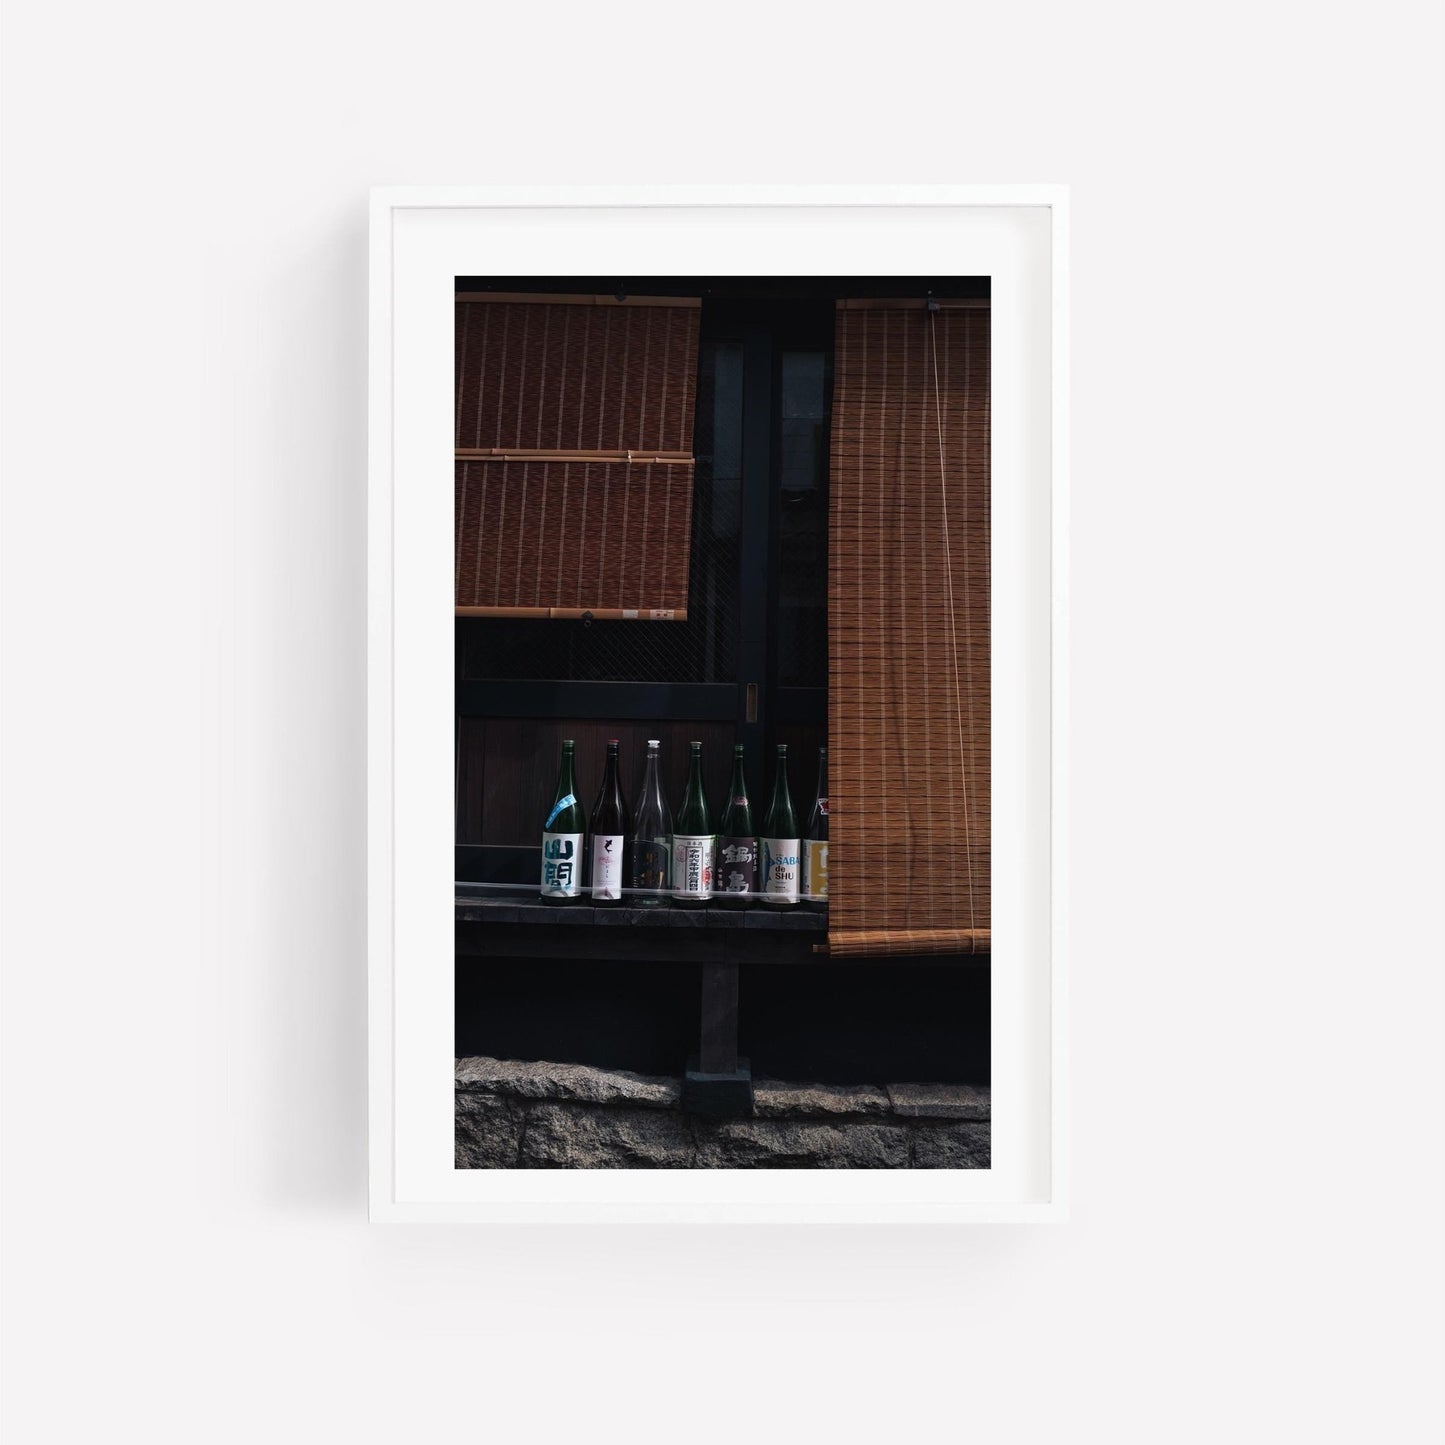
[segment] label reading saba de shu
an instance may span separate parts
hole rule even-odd
[[[541,890],[545,896],[573,899],[581,894],[581,864],[583,853],[584,834],[544,832],[543,837]]]
[[[714,871],[713,853],[715,840],[713,835],[673,835],[672,876],[674,897],[690,899],[709,899],[712,894]]]
[[[620,835],[594,835],[592,846],[591,896],[595,899],[618,900],[622,895],[624,838]]]
[[[762,838],[761,844],[764,879],[764,892],[796,903],[799,897],[799,862],[800,840],[795,838],[789,839]]]

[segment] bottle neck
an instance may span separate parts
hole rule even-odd
[[[561,799],[569,794],[575,794],[574,755],[569,751],[565,751],[562,760],[557,791],[557,798]]]
[[[785,807],[790,800],[788,786],[786,756],[781,754],[776,763],[775,784],[772,799],[772,807],[777,808]]]

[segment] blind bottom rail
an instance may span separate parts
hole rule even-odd
[[[990,929],[935,928],[931,929],[830,929],[827,943],[814,945],[814,951],[836,957],[861,957],[894,954],[966,954],[990,952]]]
[[[616,621],[633,620],[686,622],[688,614],[686,608],[639,607],[635,608],[601,607],[542,607],[499,605],[457,605],[454,612],[460,617],[483,617],[525,620],[549,620]]]

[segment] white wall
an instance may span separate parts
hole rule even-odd
[[[799,12],[782,5],[493,8],[461,3],[11,3],[6,72],[6,876],[4,1012],[7,1436],[16,1445],[132,1435],[154,1441],[535,1439],[848,1440],[1424,1440],[1441,1426],[1441,846],[1441,10],[1410,3],[1038,4]],[[1074,1221],[1067,1226],[922,1233],[378,1229],[364,1222],[362,785],[365,198],[370,183],[1067,180],[1074,187]],[[882,89],[839,98],[864,69]]]

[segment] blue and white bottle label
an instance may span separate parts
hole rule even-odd
[[[624,839],[621,835],[594,835],[592,841],[591,897],[598,900],[616,900],[622,897]]]
[[[673,834],[672,869],[673,892],[675,897],[687,899],[708,899],[712,896],[714,872],[714,835],[679,835]]]
[[[761,843],[761,861],[764,877],[764,893],[777,896],[782,901],[797,902],[799,898],[799,871],[800,839],[762,838]]]
[[[546,897],[573,898],[580,896],[582,887],[581,870],[583,855],[584,835],[543,832],[541,893]]]
[[[562,811],[575,805],[577,800],[574,794],[569,793],[564,797],[555,801],[553,806],[544,825],[544,828],[550,825]]]

